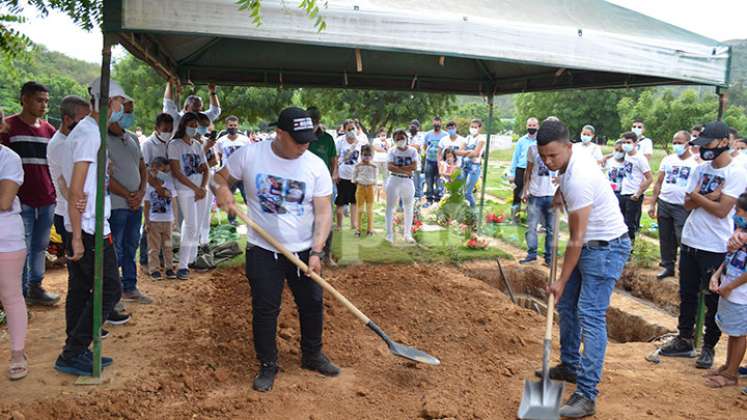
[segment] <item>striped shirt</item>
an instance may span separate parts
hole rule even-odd
[[[18,196],[22,204],[37,208],[55,204],[56,196],[54,186],[49,171],[47,161],[47,145],[55,132],[55,128],[45,120],[40,120],[39,128],[27,125],[17,114],[6,118],[7,132],[0,134],[0,141],[19,155],[22,161],[24,174],[24,181],[19,190]]]

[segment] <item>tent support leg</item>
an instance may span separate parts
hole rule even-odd
[[[494,108],[494,95],[492,92],[488,97],[488,120],[486,124],[486,143],[484,152],[482,181],[479,208],[479,217],[477,223],[478,227],[482,224],[484,215],[484,206],[486,186],[490,148],[490,143],[492,128],[493,130],[492,124]]]
[[[728,91],[725,91],[718,87],[716,93],[719,99],[719,104],[717,118],[718,121],[721,121],[728,105]]]

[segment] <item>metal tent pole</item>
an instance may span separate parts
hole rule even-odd
[[[490,147],[490,143],[492,127],[492,123],[494,108],[494,95],[492,91],[488,97],[488,120],[486,126],[486,143],[484,152],[482,181],[480,198],[479,209],[479,218],[477,222],[478,227],[483,223],[483,219],[486,185],[488,170]]]
[[[718,95],[719,101],[718,111],[717,116],[717,120],[720,121],[722,120],[724,113],[728,105],[728,91],[725,92],[721,87],[717,87],[716,94]]]

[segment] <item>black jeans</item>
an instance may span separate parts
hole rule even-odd
[[[513,191],[513,199],[512,203],[513,207],[517,207],[517,208],[521,206],[521,202],[524,185],[524,177],[526,168],[517,167],[515,173],[515,178],[514,182],[516,186]]]
[[[68,290],[65,308],[67,338],[62,354],[63,358],[72,358],[86,350],[91,345],[93,334],[93,298],[95,249],[94,236],[83,232],[82,239],[85,250],[83,257],[78,261],[70,263],[70,273],[68,281]],[[106,319],[121,296],[122,289],[114,246],[110,237],[104,239],[103,256],[102,313],[102,322]],[[67,253],[72,256],[72,250],[70,246]]]
[[[251,288],[253,316],[252,320],[255,352],[260,363],[277,363],[276,331],[277,327],[277,319],[280,311],[282,294],[286,279],[293,294],[298,310],[301,329],[301,349],[303,354],[314,355],[322,351],[323,316],[323,292],[321,287],[303,273],[292,263],[283,256],[256,246],[249,246],[246,252],[246,274]],[[309,250],[297,254],[302,261],[308,262]]]
[[[640,222],[642,210],[643,198],[642,196],[636,201],[631,199],[631,195],[620,195],[620,201],[621,209],[626,226],[627,224],[629,237],[633,242],[640,228]]]
[[[658,199],[657,204],[657,220],[659,232],[659,242],[662,267],[673,272],[677,255],[677,250],[680,244],[682,230],[689,213],[682,205],[676,205]]]
[[[723,262],[726,254],[705,251],[681,245],[679,268],[680,282],[680,312],[678,322],[679,335],[684,338],[693,338],[698,306],[698,294],[700,290],[705,290],[705,301],[706,307],[705,324],[704,347],[713,348],[718,343],[721,332],[715,321],[719,298],[717,294],[712,294],[708,289],[708,283],[713,273]]]
[[[236,190],[238,189],[242,198],[244,202],[244,204],[248,204],[245,191],[243,181],[238,181],[231,186],[230,186],[229,190],[230,190],[232,195],[235,194]],[[228,214],[228,219],[229,223],[233,223],[236,219],[235,215]]]

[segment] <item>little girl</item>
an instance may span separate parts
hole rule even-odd
[[[373,156],[373,162],[376,166],[378,170],[378,175],[381,179],[377,184],[382,188],[377,188],[377,200],[380,200],[384,189],[383,187],[386,183],[389,173],[387,168],[388,156],[388,152],[390,148],[390,142],[387,138],[387,130],[382,128],[378,132],[377,137],[372,140],[372,145],[374,153]]]
[[[727,254],[724,262],[713,275],[708,286],[711,291],[720,295],[716,317],[716,322],[721,331],[729,336],[727,348],[727,357],[725,365],[706,374],[705,384],[712,388],[718,388],[738,385],[738,368],[744,358],[747,342],[747,244]],[[747,232],[747,193],[742,193],[738,199],[736,205],[736,211],[733,217],[737,231],[742,233]]]
[[[444,160],[441,161],[439,165],[439,173],[441,177],[441,182],[443,183],[452,181],[452,176],[455,170],[459,167],[458,164],[456,155],[454,149],[446,149],[444,152]]]
[[[377,166],[372,163],[372,149],[368,144],[361,147],[361,161],[355,166],[352,179],[352,182],[357,185],[356,192],[357,218],[355,230],[355,236],[360,238],[361,234],[360,226],[362,221],[363,206],[365,205],[367,216],[367,236],[373,236],[373,224],[374,190],[376,185],[377,175]]]

